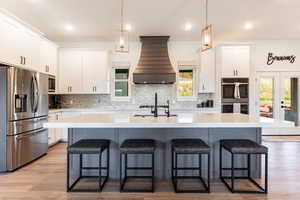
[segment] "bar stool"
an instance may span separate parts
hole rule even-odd
[[[266,194],[268,191],[268,148],[253,141],[249,140],[221,140],[220,143],[220,178],[227,188],[233,193],[261,193]],[[265,188],[258,184],[251,176],[251,155],[265,155]],[[237,179],[246,179],[253,183],[258,189],[257,191],[243,190],[236,190],[235,188],[234,181]],[[247,168],[235,168],[234,164],[236,157],[234,157],[239,154],[247,155]],[[222,149],[224,149],[231,153],[231,168],[223,168],[222,161],[223,163],[222,154]],[[235,171],[247,171],[247,176],[235,176]],[[223,170],[231,170],[231,176],[223,176]],[[231,186],[226,181],[226,179],[231,179]]]
[[[109,152],[110,140],[87,139],[83,140],[81,140],[71,145],[67,148],[68,153],[67,154],[67,192],[101,192],[103,188],[109,177],[109,166],[110,154]],[[79,165],[79,176],[71,186],[70,185],[70,155],[72,154],[79,154],[80,161]],[[98,178],[98,185],[99,183],[98,189],[93,190],[81,189],[73,189],[75,186],[82,178]],[[83,166],[82,158],[84,154],[95,154],[99,155],[99,167],[83,167],[82,164]],[[84,170],[98,170],[98,176],[82,176],[83,169]],[[102,165],[102,154],[106,149],[107,153],[106,165],[104,168]],[[102,176],[102,170],[106,170],[106,176]],[[103,182],[102,184],[102,178],[105,178]]]
[[[156,146],[155,141],[156,140],[149,139],[128,139],[124,141],[120,147],[120,192],[154,192],[154,159],[155,161],[154,154]],[[142,155],[151,155],[151,167],[128,167],[128,155],[131,155],[129,154]],[[152,182],[151,183],[151,189],[147,190],[148,189],[124,189],[126,182],[129,178],[150,178]],[[151,176],[128,176],[127,173],[128,170],[151,170]],[[123,179],[123,177],[123,154],[125,158],[125,174]]]
[[[171,141],[172,161],[172,181],[174,189],[176,193],[209,193],[210,191],[210,148],[205,142],[200,139],[174,139]],[[178,179],[200,179],[201,182],[204,188],[205,189],[199,190],[188,190],[178,189]],[[178,165],[178,155],[182,155],[180,154],[186,155],[190,154],[191,155],[198,155],[199,162],[198,167],[187,167],[179,168]],[[207,155],[207,182],[206,184],[202,176],[202,155]],[[184,171],[187,170],[198,170],[199,174],[198,176],[178,176],[178,171]],[[174,161],[174,156],[175,158],[175,164]]]

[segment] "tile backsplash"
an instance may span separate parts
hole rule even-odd
[[[150,85],[133,85],[132,90],[132,95],[130,101],[114,101],[110,95],[83,94],[65,95],[61,95],[61,104],[62,108],[85,108],[108,109],[122,109],[127,110],[134,109],[134,110],[138,109],[140,105],[154,105],[154,96],[157,91],[158,95],[158,104],[165,104],[167,100],[170,100],[171,109],[195,109],[197,104],[210,99],[214,99],[214,94],[199,94],[196,101],[177,101],[176,94],[176,89],[175,85]]]

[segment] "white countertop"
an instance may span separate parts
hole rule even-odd
[[[62,112],[72,112],[77,113],[75,112],[88,113],[120,113],[118,112],[127,113],[136,113],[140,114],[142,113],[149,114],[150,110],[148,109],[130,110],[122,110],[110,109],[92,108],[64,108],[60,109],[49,109],[49,114],[57,113]],[[221,111],[221,109],[216,107],[214,108],[205,108],[185,109],[171,109],[171,113],[203,113],[201,112],[208,113],[220,113]]]
[[[83,114],[62,120],[54,121],[50,121],[44,124],[44,128],[177,128],[210,128],[249,127],[266,128],[273,127],[271,128],[282,127],[293,127],[294,123],[261,117],[257,117],[253,115],[233,114],[209,113],[181,113],[176,117],[157,117],[159,118],[151,117],[136,117],[132,114],[128,113],[98,113],[92,114]]]

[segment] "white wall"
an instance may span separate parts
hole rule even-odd
[[[300,71],[300,41],[256,41],[255,44],[255,54],[254,56],[256,71]],[[274,53],[274,55],[281,56],[286,56],[295,55],[296,59],[294,63],[291,63],[287,61],[281,62],[275,62],[271,65],[267,65],[267,59],[268,53]]]
[[[286,72],[295,73],[300,72],[300,41],[255,41],[255,47],[253,59],[255,67],[255,71],[256,75],[260,72]],[[298,126],[297,128],[271,129],[263,129],[263,134],[268,135],[300,135],[300,130]],[[271,65],[267,65],[267,59],[268,53],[273,53],[277,56],[288,56],[293,55],[297,57],[294,63],[291,63],[287,61],[280,62],[276,61]],[[258,92],[255,87],[256,100],[258,101]],[[258,111],[257,107],[258,106],[254,107],[254,111]],[[255,113],[259,114],[258,112]]]

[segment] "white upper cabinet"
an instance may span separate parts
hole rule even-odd
[[[59,54],[59,92],[62,93],[81,93],[82,91],[82,53],[81,51],[73,50],[61,50]]]
[[[248,46],[225,46],[221,48],[222,68],[222,77],[249,77],[250,73],[250,47]]]
[[[0,62],[12,65],[39,71],[40,53],[40,37],[36,34],[35,34],[28,30],[24,27],[19,26],[10,20],[5,19],[1,18],[0,21],[0,29],[1,33],[0,42]]]
[[[214,93],[215,91],[215,82],[216,78],[215,73],[216,73],[215,58],[215,49],[209,49],[211,50],[207,50],[201,53],[201,61],[199,73],[199,93]]]
[[[57,46],[53,43],[45,39],[42,39],[40,45],[40,59],[41,57],[40,64],[40,71],[55,76],[57,71],[57,54],[58,54],[57,50]]]
[[[0,62],[4,63],[18,65],[16,64],[21,64],[21,57],[17,58],[14,51],[17,47],[17,43],[16,39],[17,37],[17,33],[18,29],[4,20],[0,19],[0,31],[1,35],[0,40]]]
[[[92,93],[109,94],[109,73],[108,52],[106,51],[86,51],[84,52],[83,53],[82,61],[83,75],[83,91],[88,93]]]
[[[24,57],[23,60],[23,65],[24,67],[38,71],[39,71],[40,67],[40,44],[41,38],[36,35],[34,35],[24,30],[23,30],[19,32],[18,36],[20,37],[18,47],[20,51],[19,55]]]
[[[88,93],[107,94],[110,92],[109,87],[109,67],[108,52],[104,51],[88,50],[64,49],[59,52],[59,93]]]

